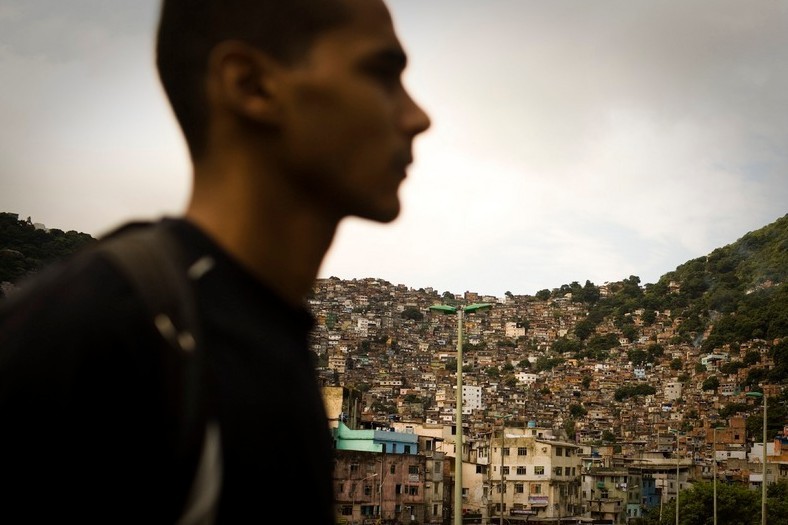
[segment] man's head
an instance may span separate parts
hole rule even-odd
[[[183,132],[193,157],[198,157],[203,153],[208,116],[204,82],[210,53],[218,43],[228,40],[238,40],[246,42],[284,63],[290,63],[302,57],[311,46],[316,36],[330,28],[344,23],[349,15],[342,3],[331,0],[163,0],[161,10],[157,38],[156,54],[158,71],[163,85]]]
[[[264,191],[270,195],[272,188],[293,206],[300,206],[332,223],[351,215],[384,222],[392,220],[399,214],[398,189],[412,160],[412,140],[429,126],[429,118],[412,100],[401,82],[407,59],[395,32],[389,12],[382,0],[201,0],[199,9],[181,7],[184,0],[165,0],[159,34],[158,63],[162,80],[196,162],[205,156],[218,161],[224,174],[228,171],[227,161],[244,167],[246,182],[268,181]]]

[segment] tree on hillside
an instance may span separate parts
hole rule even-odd
[[[17,214],[0,212],[0,282],[17,283],[25,277],[40,270],[58,260],[65,258],[85,246],[94,242],[94,238],[88,234],[71,231],[65,232],[59,229],[53,228],[49,230],[38,228],[29,220],[19,220]]]
[[[716,392],[719,387],[720,383],[719,379],[715,376],[711,376],[703,381],[702,386],[702,390],[706,391],[710,390]]]
[[[788,481],[782,479],[778,483],[767,486],[767,522],[771,525],[788,525]]]
[[[718,525],[736,525],[748,523],[753,523],[753,516],[760,516],[760,501],[759,492],[753,491],[744,485],[717,483],[717,511]],[[701,482],[693,485],[690,489],[681,492],[679,502],[679,514],[681,523],[687,525],[703,525],[711,523],[710,519],[713,515],[714,500],[713,495],[713,484],[708,482]],[[675,523],[675,507],[671,505],[667,522],[663,508],[663,523]]]
[[[402,318],[416,321],[420,321],[424,319],[424,314],[418,307],[409,306],[404,308],[401,314]]]
[[[542,289],[537,292],[535,296],[538,299],[544,301],[550,298],[551,294],[550,290],[546,289]]]

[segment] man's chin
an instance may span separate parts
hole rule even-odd
[[[355,215],[356,217],[384,224],[393,222],[400,214],[400,207],[398,202],[397,205],[386,208],[378,208],[366,210]]]

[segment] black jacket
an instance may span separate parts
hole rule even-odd
[[[176,439],[178,420],[167,397],[171,377],[161,362],[162,340],[133,287],[110,263],[94,255],[80,254],[67,262],[50,268],[0,304],[0,523],[173,523],[181,511],[197,458]],[[197,309],[201,320],[211,404],[220,424],[224,471],[217,523],[270,523],[293,520],[311,523],[333,523],[332,450],[326,416],[307,343],[313,319],[307,309],[293,309],[260,283],[202,233],[185,221],[166,219],[156,227],[169,228],[193,259],[207,255],[215,263],[196,284]],[[305,504],[295,509],[285,503],[302,498]]]

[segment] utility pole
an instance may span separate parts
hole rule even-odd
[[[463,318],[465,313],[471,313],[479,311],[489,310],[493,305],[489,303],[476,303],[465,306],[433,305],[428,309],[446,314],[457,314],[457,350],[456,379],[455,440],[455,451],[454,510],[454,525],[462,525],[462,465],[463,461],[462,396],[463,381],[462,377],[463,351]]]
[[[503,422],[501,430],[501,449],[500,447],[501,459],[500,473],[501,481],[500,485],[501,497],[501,502],[499,520],[500,525],[503,525],[503,521],[504,505],[505,483],[504,466],[504,456],[505,434],[505,422]]]

